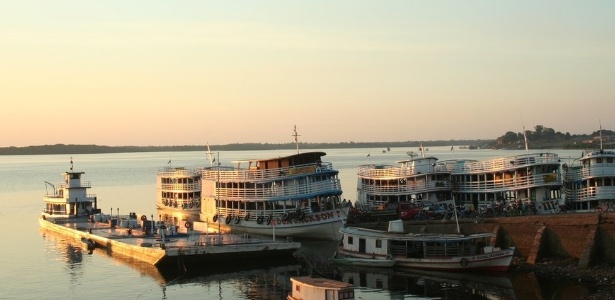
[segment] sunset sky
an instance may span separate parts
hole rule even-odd
[[[0,97],[2,105],[0,147],[54,144],[145,145],[192,145],[242,143],[291,143],[294,124],[303,143],[488,139],[540,125],[573,134],[591,133],[601,128],[615,130],[615,1],[255,1],[109,1],[65,0],[43,1],[4,1],[0,14]]]

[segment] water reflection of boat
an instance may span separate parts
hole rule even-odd
[[[290,277],[292,284],[291,292],[286,299],[290,300],[318,300],[322,299],[335,300],[350,300],[355,299],[353,286],[344,282],[323,278],[317,278],[306,276],[301,276],[299,277]]]
[[[516,299],[512,283],[505,273],[463,273],[431,271],[386,269],[380,268],[350,267],[338,267],[339,275],[343,281],[361,288],[378,289],[393,291],[400,291],[414,295],[432,298],[447,298],[462,299],[466,298],[479,299]]]
[[[379,257],[379,258],[373,257],[375,258],[359,258],[348,256],[341,255],[336,252],[330,259],[332,263],[340,265],[362,266],[373,267],[391,267],[395,264],[395,260],[390,256],[383,258]]]

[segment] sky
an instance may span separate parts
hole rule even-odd
[[[2,1],[0,12],[0,98],[3,112],[0,122],[0,147],[58,144],[92,144],[114,146],[216,145],[239,143],[292,143],[293,126],[297,127],[300,142],[315,143],[494,139],[510,131],[532,130],[537,125],[572,134],[589,134],[601,128],[615,131],[615,1],[446,1],[331,1],[233,1],[32,0]]]

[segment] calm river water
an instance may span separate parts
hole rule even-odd
[[[359,270],[332,268],[324,264],[307,264],[302,260],[287,262],[278,265],[230,266],[221,270],[203,266],[202,271],[180,276],[177,270],[161,270],[127,259],[108,255],[104,250],[98,249],[90,254],[81,243],[39,229],[37,218],[42,208],[42,200],[46,187],[45,180],[55,185],[63,180],[61,174],[69,169],[70,155],[37,155],[33,156],[0,156],[0,238],[0,299],[279,299],[285,299],[290,287],[289,276],[308,275],[328,276],[356,284],[356,299],[465,299],[469,298],[512,299],[575,299],[590,292],[589,288],[575,283],[555,282],[527,274],[506,273],[501,276],[468,274],[458,277],[447,274],[418,274],[388,270]],[[170,159],[172,166],[195,167],[209,165],[204,152],[167,152],[73,155],[74,170],[85,172],[83,179],[92,183],[91,193],[97,195],[100,208],[106,213],[120,209],[120,214],[131,212],[148,215],[156,214],[156,171],[167,166]],[[367,163],[391,163],[408,158],[406,151],[418,151],[414,149],[391,148],[389,152],[382,149],[322,149],[328,154],[323,158],[339,170],[345,198],[354,200],[356,196],[356,172],[359,165]],[[479,159],[520,154],[524,151],[450,149],[450,147],[433,147],[426,154],[440,159],[467,158]],[[274,151],[232,151],[219,153],[219,160],[224,166],[237,159],[264,158],[293,154],[292,150]],[[317,260],[331,255],[335,249],[336,242],[302,241],[301,255]],[[568,157],[579,157],[582,151],[552,150],[561,156],[563,162],[568,162]]]

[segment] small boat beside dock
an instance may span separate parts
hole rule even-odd
[[[419,234],[405,233],[402,220],[389,221],[389,231],[384,231],[354,227],[345,227],[340,230],[344,236],[342,242],[338,249],[338,253],[355,258],[378,258],[383,259],[390,256],[395,262],[395,267],[423,270],[456,271],[507,271],[511,263],[515,248],[503,248],[494,246],[493,233],[479,233],[466,235],[453,233],[445,234]]]
[[[207,224],[203,222],[181,221],[181,226],[148,219],[146,215],[138,216],[134,212],[126,216],[101,214],[97,206],[96,197],[87,194],[87,190],[92,185],[88,182],[82,182],[81,177],[85,172],[73,172],[72,159],[70,170],[64,173],[65,182],[58,185],[57,189],[53,186],[52,192],[44,196],[45,207],[39,219],[41,228],[83,241],[91,252],[95,248],[104,248],[110,253],[121,254],[156,266],[171,265],[180,265],[187,266],[192,264],[232,262],[270,258],[275,259],[286,256],[291,257],[301,244],[290,240],[281,241],[257,239],[245,234],[241,235],[223,234],[208,234]]]

